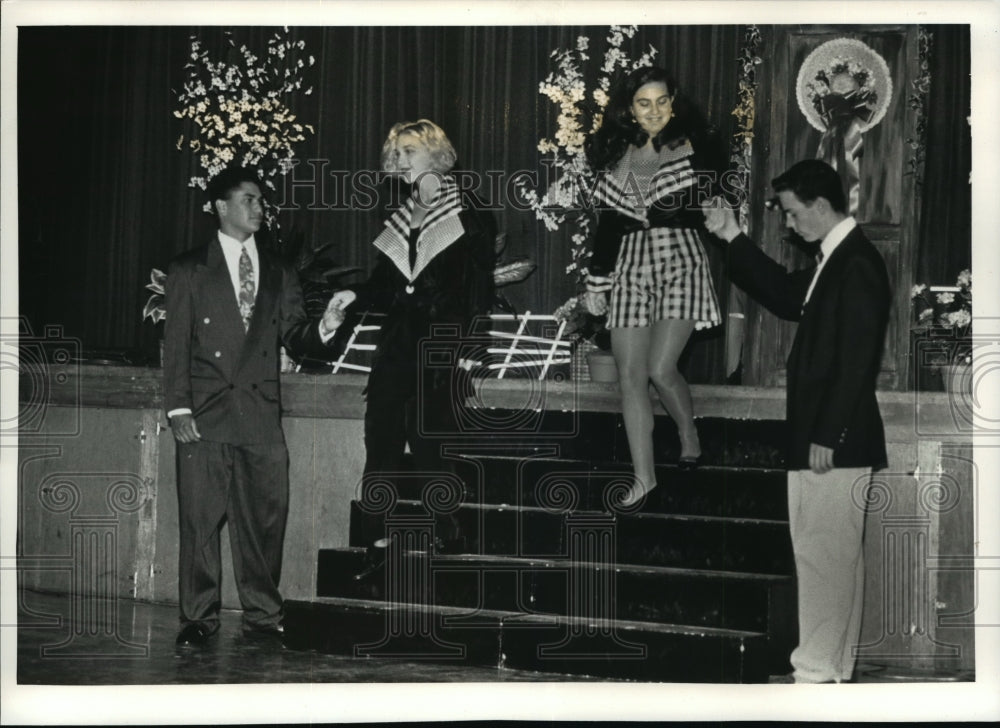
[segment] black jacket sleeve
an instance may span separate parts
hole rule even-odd
[[[799,320],[804,299],[815,272],[815,266],[790,272],[767,255],[745,235],[741,234],[728,244],[728,267],[731,280],[779,317],[788,320]]]

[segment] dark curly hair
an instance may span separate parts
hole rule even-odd
[[[586,139],[584,146],[588,161],[593,169],[598,171],[613,167],[622,157],[630,143],[641,148],[650,137],[638,124],[631,112],[631,106],[636,92],[645,84],[660,82],[665,84],[667,91],[673,98],[671,119],[652,141],[657,151],[667,142],[686,137],[696,146],[707,131],[707,125],[701,114],[683,94],[679,93],[676,81],[663,68],[648,66],[633,70],[613,86],[600,128]]]
[[[218,213],[215,203],[218,200],[227,200],[235,190],[239,189],[244,182],[251,182],[255,184],[263,191],[263,185],[259,171],[253,167],[233,166],[226,168],[207,182],[206,196],[216,217]]]

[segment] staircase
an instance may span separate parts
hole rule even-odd
[[[617,413],[545,411],[530,438],[470,437],[447,447],[453,472],[434,474],[403,473],[364,484],[361,498],[352,504],[349,548],[319,551],[316,597],[313,601],[286,601],[286,642],[290,647],[353,656],[453,663],[644,681],[697,682],[767,682],[768,675],[789,672],[787,660],[797,632],[792,560],[781,448],[783,422],[700,419],[698,424],[706,464],[689,473],[668,464],[677,458],[677,435],[670,418],[656,417],[655,438],[658,486],[643,503],[626,510],[615,505],[632,474],[621,418]]]

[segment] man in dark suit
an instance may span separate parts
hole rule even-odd
[[[771,181],[787,225],[805,241],[818,244],[816,265],[790,272],[766,255],[742,233],[731,210],[718,207],[705,208],[706,228],[727,242],[731,279],[783,319],[800,321],[787,361],[788,490],[789,520],[798,578],[799,644],[791,655],[795,682],[843,682],[851,679],[861,622],[864,574],[863,556],[864,494],[872,470],[887,466],[884,431],[875,394],[891,299],[888,277],[882,257],[848,213],[844,190],[836,171],[823,161],[806,159]]]
[[[344,315],[330,305],[319,322],[306,318],[298,277],[292,269],[255,243],[254,235],[263,221],[263,201],[256,171],[233,167],[212,178],[208,192],[220,229],[207,245],[178,256],[169,267],[165,289],[166,319],[164,354],[165,407],[176,440],[180,538],[179,595],[182,629],[176,641],[179,646],[203,646],[219,628],[221,562],[219,537],[222,524],[228,521],[236,584],[243,609],[243,628],[246,635],[280,638],[282,601],[278,589],[285,524],[288,507],[288,455],[280,422],[279,351],[282,344],[295,353],[321,354]]]

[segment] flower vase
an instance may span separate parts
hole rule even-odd
[[[586,354],[591,381],[601,383],[614,383],[618,381],[618,372],[616,363],[611,352],[596,347]]]

